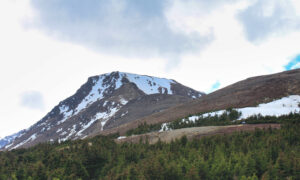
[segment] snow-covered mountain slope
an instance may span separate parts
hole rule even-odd
[[[6,137],[0,139],[0,150],[3,146],[4,147],[9,144],[10,144],[18,137],[22,136],[25,132],[25,130],[23,130],[19,132],[11,135],[10,136],[6,136]]]
[[[155,114],[136,120],[140,123],[148,123],[157,124],[170,122],[194,114],[209,112],[225,109],[232,108],[254,107],[260,104],[271,102],[272,100],[277,99],[291,95],[300,95],[300,69],[296,69],[294,70],[286,71],[279,73],[269,75],[253,77],[243,80],[204,96],[193,101],[191,101],[172,107],[162,112]],[[122,136],[129,130],[137,127],[137,122],[130,122],[126,124],[112,129],[105,130],[100,133],[104,135],[119,132]]]
[[[291,95],[291,96],[280,98],[282,99],[275,100],[268,103],[262,103],[255,107],[236,108],[234,109],[240,112],[241,112],[241,116],[239,120],[248,118],[249,117],[256,115],[267,116],[276,116],[287,115],[291,113],[299,113],[300,111],[300,96],[298,95]],[[219,115],[223,114],[226,110],[221,110],[217,111],[203,114],[204,118],[206,116],[210,116]]]
[[[26,130],[23,134],[17,136],[14,141],[6,144],[6,149],[12,149],[22,147],[27,147],[41,142],[58,140],[61,141],[84,138],[92,134],[96,134],[105,129],[114,127],[154,113],[160,112],[172,106],[198,98],[204,94],[182,85],[176,81],[167,79],[121,72],[113,72],[97,76],[90,77],[86,83],[82,85],[78,91],[72,96],[61,102],[49,112],[46,116]]]
[[[265,116],[277,116],[287,115],[291,113],[300,113],[300,95],[292,95],[285,97],[266,103],[259,104],[258,106],[252,107],[239,108],[235,108],[233,109],[241,113],[241,116],[236,120],[241,120],[246,119],[252,116],[258,115]],[[199,115],[194,115],[187,118],[184,118],[180,121],[185,122],[195,122],[196,120],[208,117],[220,116],[226,112],[226,110],[220,110],[218,111],[217,111],[206,113]],[[162,126],[161,131],[164,129],[168,130],[169,128],[167,127],[168,123],[163,123]]]

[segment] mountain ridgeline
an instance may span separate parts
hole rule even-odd
[[[173,122],[192,115],[228,109],[229,108],[238,108],[246,113],[252,108],[252,111],[265,111],[269,108],[276,106],[272,111],[283,111],[282,107],[289,107],[286,114],[298,109],[300,90],[300,69],[296,69],[275,74],[255,77],[250,78],[233,84],[207,95],[203,93],[187,87],[173,80],[148,76],[119,72],[114,72],[88,78],[88,81],[80,87],[74,95],[62,101],[56,106],[43,118],[38,122],[29,128],[18,133],[0,140],[2,150],[10,150],[25,147],[30,147],[38,143],[82,139],[99,135],[119,134],[123,136],[130,130],[137,128],[142,124],[154,125],[153,127],[163,123]],[[267,109],[253,108],[263,103]]]
[[[20,133],[1,144],[7,150],[23,147],[28,147],[41,142],[61,141],[81,139],[97,134],[106,129],[111,129],[143,117],[163,111],[173,106],[193,100],[200,97],[205,94],[189,88],[173,80],[148,76],[119,72],[114,72],[88,78],[88,81],[80,87],[74,95],[62,101],[56,106],[44,117],[38,122]]]
[[[150,124],[156,124],[170,122],[186,117],[190,115],[209,112],[228,109],[229,108],[237,108],[254,107],[262,103],[267,103],[291,95],[300,95],[300,69],[296,69],[294,70],[286,71],[279,73],[268,75],[253,77],[243,80],[213,92],[195,100],[174,106],[164,111],[141,118],[137,120],[115,128],[106,130],[101,132],[103,135],[115,133],[119,133],[124,136],[128,130],[136,128],[141,124],[145,123]]]
[[[173,80],[118,72],[114,72],[92,77],[72,96],[61,102],[41,120],[29,128],[0,140],[0,145],[4,151],[0,151],[0,180],[13,179],[165,179],[240,179],[245,180],[268,179],[300,179],[300,69],[275,74],[250,78],[231,85],[207,95],[184,86]]]

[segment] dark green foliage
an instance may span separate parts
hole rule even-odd
[[[284,124],[280,130],[270,129],[260,130],[258,129],[253,132],[237,132],[230,135],[217,135],[188,141],[186,137],[173,141],[168,144],[160,141],[152,145],[145,143],[131,144],[129,143],[117,144],[109,137],[100,136],[90,139],[74,141],[67,141],[60,144],[56,143],[52,144],[40,144],[32,148],[15,150],[8,152],[0,152],[0,180],[15,179],[118,179],[219,179],[300,179],[300,119],[298,115],[290,115],[286,117]]]
[[[225,125],[236,124],[240,122],[232,122],[237,119],[241,116],[241,113],[231,108],[228,108],[221,116],[217,116],[201,117],[201,115],[202,114],[198,114],[200,118],[194,122],[188,121],[187,118],[193,115],[189,115],[188,117],[184,118],[184,121],[181,119],[168,123],[167,126],[170,129],[177,129],[191,127],[195,127],[213,125]],[[162,124],[153,124],[141,123],[137,128],[127,131],[126,134],[127,136],[147,133],[157,131],[161,129]]]
[[[294,119],[298,119],[300,118],[300,114],[298,113],[291,113],[287,115],[283,115],[278,117],[274,116],[263,116],[259,114],[246,118],[248,119],[238,120],[242,114],[236,110],[229,108],[224,113],[220,115],[208,116],[203,117],[202,114],[197,114],[198,118],[194,121],[190,121],[189,119],[192,115],[189,116],[185,118],[176,120],[171,122],[166,125],[168,129],[177,129],[193,127],[210,126],[215,126],[234,125],[244,123],[249,124],[272,123],[282,123],[286,121],[287,119],[291,120]],[[128,131],[127,130],[126,135],[129,136],[135,134],[135,135],[147,133],[160,130],[162,126],[162,124],[153,124],[149,125],[145,123],[141,124],[136,128]]]
[[[231,108],[226,110],[223,114],[219,115],[203,117],[200,113],[198,116],[200,117],[194,122],[188,120],[189,117],[184,118],[184,120],[180,119],[173,121],[168,124],[168,128],[175,129],[185,128],[190,127],[211,126],[217,126],[228,125],[241,124],[243,121],[247,124],[272,123],[283,123],[287,121],[288,120],[292,121],[294,119],[296,120],[300,118],[300,114],[298,113],[291,113],[287,115],[282,115],[278,117],[274,116],[263,116],[259,114],[258,115],[254,115],[246,119],[240,120],[236,120],[240,118],[241,114],[241,113]]]
[[[300,114],[298,113],[291,113],[287,115],[282,115],[278,117],[274,116],[263,116],[259,114],[260,115],[255,115],[250,117],[245,120],[246,123],[251,124],[268,123],[282,123],[286,122],[287,118],[289,121],[293,121],[296,120],[300,118]]]
[[[138,128],[133,129],[126,132],[126,135],[129,136],[135,134],[135,135],[138,134],[142,134],[150,132],[157,131],[161,128],[161,124],[151,124],[149,125],[145,123],[141,124],[138,127]]]
[[[192,127],[209,126],[229,125],[234,124],[241,123],[238,121],[237,123],[236,121],[241,115],[241,113],[231,108],[228,108],[223,114],[219,115],[203,117],[202,114],[198,114],[198,119],[193,122],[187,119],[192,116],[190,116],[183,119],[179,119],[175,121],[170,122],[167,126],[171,129],[176,129]]]

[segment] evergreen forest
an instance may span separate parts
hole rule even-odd
[[[299,114],[292,114],[282,117],[270,117],[266,118],[258,117],[252,117],[252,121],[257,123],[262,122],[278,122],[282,123],[281,129],[272,129],[270,128],[262,130],[257,129],[251,132],[237,132],[232,134],[207,136],[199,139],[188,140],[185,136],[170,143],[165,143],[160,141],[155,144],[143,143],[141,142],[136,144],[128,143],[117,144],[112,137],[104,136],[98,136],[93,138],[81,140],[49,143],[43,143],[27,149],[20,149],[4,152],[0,152],[0,180],[18,179],[19,180],[26,179],[42,180],[49,179],[57,180],[86,179],[135,179],[139,180],[144,179],[167,179],[171,180],[182,179],[198,179],[213,180],[218,179],[222,180],[237,179],[245,180],[266,179],[274,180],[279,179],[300,179],[300,119]]]

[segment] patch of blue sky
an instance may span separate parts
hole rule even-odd
[[[300,54],[298,55],[294,58],[286,65],[283,67],[287,70],[290,70],[300,68]]]
[[[212,86],[209,92],[212,92],[218,89],[220,86],[221,85],[219,81],[216,81]]]

